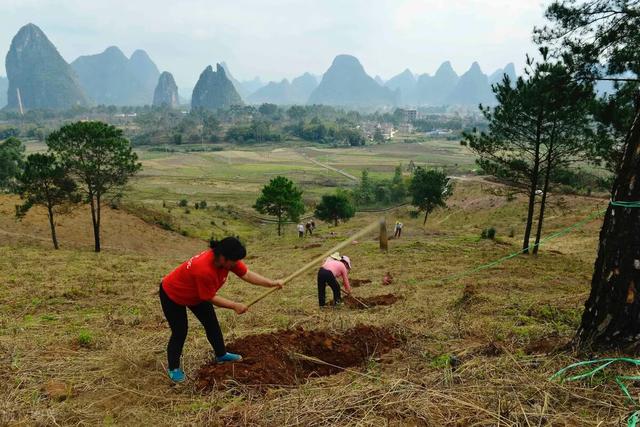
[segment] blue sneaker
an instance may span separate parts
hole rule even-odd
[[[175,383],[180,383],[184,381],[186,377],[184,371],[179,368],[171,370],[167,370],[168,375],[171,380]]]
[[[217,363],[223,363],[238,362],[242,361],[242,357],[241,355],[227,352],[222,356],[216,357],[215,359]]]

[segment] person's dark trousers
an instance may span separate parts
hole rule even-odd
[[[163,289],[161,283],[159,292],[162,309],[171,329],[171,336],[167,345],[168,365],[170,370],[176,369],[180,367],[180,359],[188,330],[187,307],[176,303],[170,299]],[[207,338],[214,350],[216,356],[223,356],[226,352],[223,336],[215,312],[212,302],[207,301],[196,305],[188,307],[204,327]]]
[[[299,231],[299,236],[300,238],[304,237],[304,233],[303,231]]]
[[[328,285],[332,288],[334,304],[341,302],[340,286],[332,272],[324,268],[320,268],[317,275],[318,297],[320,306],[325,306],[326,302],[326,285]]]

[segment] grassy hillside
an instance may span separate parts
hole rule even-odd
[[[313,271],[256,305],[243,317],[218,309],[226,341],[287,328],[340,332],[359,324],[386,327],[401,341],[399,348],[347,371],[321,378],[300,378],[297,386],[271,387],[265,392],[233,383],[203,394],[194,380],[197,370],[211,358],[201,326],[192,318],[183,362],[190,382],[173,387],[164,376],[165,352],[168,330],[158,303],[157,288],[162,275],[205,246],[203,241],[183,237],[147,223],[121,210],[108,212],[105,222],[105,243],[110,249],[100,254],[89,253],[89,218],[83,211],[61,221],[62,251],[51,251],[46,244],[45,219],[35,216],[18,225],[10,216],[13,200],[3,198],[0,228],[0,307],[0,355],[8,376],[0,385],[0,424],[237,425],[523,425],[618,425],[628,412],[614,385],[561,385],[547,380],[556,370],[575,360],[570,352],[553,350],[569,342],[587,296],[600,223],[599,219],[545,246],[538,257],[518,257],[494,268],[448,282],[441,279],[519,250],[526,205],[521,197],[507,198],[496,185],[459,179],[449,208],[433,215],[424,229],[405,207],[386,213],[389,224],[399,218],[406,224],[403,238],[390,241],[389,254],[381,254],[372,235],[343,250],[354,259],[353,279],[371,279],[371,283],[354,289],[357,298],[392,293],[402,298],[393,305],[360,310],[347,309],[318,310]],[[127,200],[158,209],[165,198],[178,200],[185,193],[192,201],[212,197],[246,210],[260,176],[289,167],[296,178],[327,175],[315,165],[290,165],[280,159],[271,169],[261,159],[258,173],[251,166],[251,153],[237,158],[237,172],[224,169],[219,156],[239,156],[235,153],[201,155],[202,165],[183,165],[182,158],[145,157],[145,173],[127,194]],[[317,234],[301,242],[291,231],[277,239],[273,225],[264,225],[215,209],[174,215],[177,227],[192,227],[205,234],[210,216],[217,225],[228,216],[227,230],[242,232],[248,245],[250,269],[280,278],[377,218],[376,214],[359,214],[351,221],[334,229],[321,224]],[[607,203],[597,198],[563,197],[551,208],[545,234],[565,228]],[[262,291],[232,278],[220,294],[245,302]],[[496,226],[497,240],[480,240],[481,229]],[[395,277],[394,285],[382,287],[382,277],[388,271]],[[256,172],[255,179],[232,179],[234,172],[245,178],[244,170]],[[185,168],[194,168],[193,177],[186,177]]]

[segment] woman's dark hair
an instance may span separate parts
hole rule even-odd
[[[234,237],[227,237],[219,241],[212,239],[210,242],[210,248],[214,250],[215,254],[224,256],[227,260],[236,261],[246,258],[246,249],[238,239]]]

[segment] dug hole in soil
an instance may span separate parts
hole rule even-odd
[[[339,334],[334,334],[321,330],[310,331],[299,328],[271,333],[247,336],[236,341],[228,346],[228,351],[241,354],[243,358],[242,362],[231,364],[217,364],[212,362],[201,367],[196,375],[197,387],[204,392],[215,388],[223,388],[230,383],[253,386],[259,390],[265,390],[270,386],[289,386],[298,384],[310,377],[328,376],[341,372],[342,368],[359,367],[372,357],[378,357],[399,346],[400,342],[388,329],[379,327],[360,325]],[[307,357],[317,359],[312,362]]]
[[[350,280],[350,283],[352,287],[359,287],[363,285],[370,284],[372,281],[369,279],[355,279],[355,278]]]
[[[349,295],[344,296],[343,299],[344,302],[347,307],[353,309],[363,309],[370,308],[376,306],[386,306],[391,305],[397,302],[401,298],[393,294],[388,294],[384,295],[380,295],[371,297],[356,297]]]

